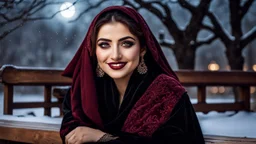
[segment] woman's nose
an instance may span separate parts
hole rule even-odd
[[[118,46],[114,46],[113,49],[111,56],[111,59],[116,61],[121,59],[122,57],[122,55],[121,54]]]

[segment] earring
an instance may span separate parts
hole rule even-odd
[[[141,61],[137,68],[137,70],[139,74],[143,74],[147,73],[148,69],[144,61],[144,57],[142,57]]]
[[[96,75],[99,77],[103,77],[104,76],[104,72],[100,67],[98,64],[96,70]]]

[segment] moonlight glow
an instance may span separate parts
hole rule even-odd
[[[75,8],[72,3],[68,2],[66,2],[62,4],[60,8],[61,14],[63,17],[68,18],[72,18],[70,17],[74,16],[75,12]]]

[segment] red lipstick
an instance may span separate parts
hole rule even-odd
[[[126,62],[109,62],[111,63],[107,63],[111,69],[116,70],[122,69],[126,64]]]

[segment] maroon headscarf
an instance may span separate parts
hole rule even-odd
[[[83,120],[86,116],[96,125],[100,128],[103,128],[103,124],[98,110],[98,105],[96,93],[95,76],[93,68],[92,59],[92,45],[90,41],[94,27],[99,17],[103,14],[109,11],[113,10],[117,10],[121,11],[131,17],[136,22],[140,25],[145,38],[145,42],[146,46],[153,57],[164,73],[172,77],[178,81],[176,74],[172,70],[169,65],[161,49],[161,48],[156,39],[143,18],[137,11],[131,8],[122,6],[112,6],[103,10],[95,17],[90,26],[87,34],[85,38],[77,52],[74,57],[68,65],[62,74],[65,76],[71,77],[72,79],[71,97],[72,113],[75,120],[82,124],[87,125]]]

